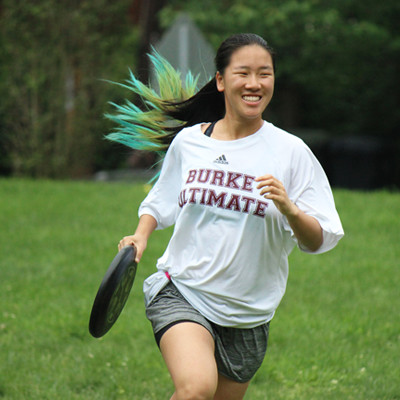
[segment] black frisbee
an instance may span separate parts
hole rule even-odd
[[[106,334],[115,323],[124,307],[129,295],[136,275],[137,263],[135,262],[136,250],[134,246],[126,246],[119,251],[111,263],[101,283],[94,301],[91,313],[89,325],[89,331],[93,337],[98,338]]]

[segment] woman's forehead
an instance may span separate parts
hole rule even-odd
[[[232,54],[229,65],[232,68],[246,68],[255,67],[265,69],[273,69],[273,63],[271,54],[267,50],[262,47],[258,45],[247,45],[238,49]]]

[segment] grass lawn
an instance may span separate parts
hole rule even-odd
[[[145,195],[145,185],[128,183],[61,182],[2,179],[0,185],[0,398],[10,400],[130,399],[167,400],[174,389],[153,338],[151,328],[145,316],[141,286],[145,278],[155,270],[155,261],[161,255],[170,235],[170,230],[155,232],[141,263],[131,295],[123,312],[112,330],[100,340],[92,338],[87,329],[90,311],[98,286],[109,263],[115,255],[119,238],[132,232],[136,224],[138,205]],[[319,256],[312,256],[295,251],[291,257],[291,270],[287,292],[271,325],[269,345],[265,361],[249,388],[246,399],[257,400],[327,400],[331,399],[388,400],[400,399],[400,270],[400,193],[382,192],[365,193],[335,190],[336,204],[347,234],[335,250]]]

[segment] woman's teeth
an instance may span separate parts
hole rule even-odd
[[[259,101],[261,97],[259,96],[243,96],[243,98],[245,101],[254,102]]]

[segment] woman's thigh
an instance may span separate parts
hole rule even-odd
[[[200,324],[192,322],[182,322],[173,326],[166,331],[161,338],[160,345],[160,349],[175,386],[176,391],[173,398],[179,399],[196,398],[202,398],[213,399],[218,385],[218,373],[214,353],[214,340],[210,332]]]

